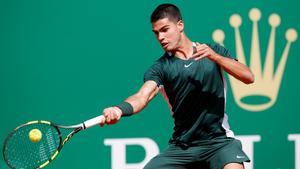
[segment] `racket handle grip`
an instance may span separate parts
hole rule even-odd
[[[99,125],[102,121],[104,124],[105,118],[103,115],[99,115],[101,116],[98,116],[84,122],[85,129],[92,127],[96,125]]]

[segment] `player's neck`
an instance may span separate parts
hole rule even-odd
[[[177,58],[178,56],[178,58],[186,60],[192,57],[193,53],[193,43],[189,38],[184,35],[183,35],[182,39],[179,45],[179,46],[174,53]]]

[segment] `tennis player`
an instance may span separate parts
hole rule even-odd
[[[223,47],[216,44],[209,44],[193,42],[188,38],[184,32],[184,24],[179,8],[172,4],[160,4],[154,11],[151,16],[152,29],[158,41],[165,52],[145,73],[144,78],[144,83],[137,93],[129,97],[123,102],[115,106],[104,109],[103,114],[106,119],[106,124],[113,124],[119,121],[122,116],[130,116],[139,112],[161,91],[170,107],[174,121],[174,130],[168,148],[160,154],[153,158],[143,169],[198,169],[202,168],[217,169],[244,169],[243,163],[250,161],[246,154],[242,151],[242,146],[240,141],[234,138],[234,134],[229,127],[227,115],[225,114],[226,92],[226,82],[222,72],[224,71],[246,84],[254,83],[254,77],[249,68],[232,58],[228,50]]]

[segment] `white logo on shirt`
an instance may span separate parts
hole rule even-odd
[[[185,63],[184,67],[187,68],[193,64],[195,62],[192,62],[187,65]]]

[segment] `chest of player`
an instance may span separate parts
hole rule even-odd
[[[165,70],[167,72],[165,78],[167,84],[175,90],[179,88],[186,87],[195,87],[200,88],[203,90],[211,90],[211,89],[216,87],[222,85],[222,76],[220,71],[220,67],[214,62],[208,59],[209,58],[204,58],[198,61],[192,60],[193,59],[187,60],[183,60],[176,58],[175,58],[169,62],[170,63],[166,65]]]

